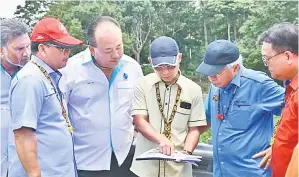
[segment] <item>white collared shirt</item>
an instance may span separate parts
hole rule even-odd
[[[76,55],[70,59],[66,67],[62,70],[64,82],[59,82],[65,84],[61,86],[63,92],[65,92],[68,104],[68,110],[70,119],[74,132],[74,141],[76,162],[79,170],[110,170],[110,163],[112,150],[115,153],[119,166],[123,163],[127,156],[131,146],[133,138],[133,130],[131,111],[132,92],[139,77],[143,75],[140,65],[134,60],[128,56],[123,55],[117,67],[115,68],[109,82],[101,70],[93,62],[88,47],[86,50]]]

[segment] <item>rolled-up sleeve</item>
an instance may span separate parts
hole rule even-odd
[[[27,127],[29,128],[36,129],[37,127],[38,118],[41,111],[44,96],[43,91],[43,86],[41,82],[37,79],[31,76],[27,76],[16,81],[16,83],[12,85],[11,90],[10,106],[11,108],[11,121],[12,129],[14,130],[19,129],[23,127]]]
[[[143,90],[142,86],[142,80],[139,80],[136,87],[134,89],[132,105],[132,115],[148,115],[148,111],[146,103],[144,88]]]
[[[200,88],[199,89],[197,93],[198,93],[193,103],[190,117],[188,122],[188,126],[190,127],[203,126],[207,125],[207,123],[206,119],[204,106],[202,92]]]

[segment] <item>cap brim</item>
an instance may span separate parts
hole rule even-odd
[[[170,65],[175,66],[176,64],[177,57],[175,56],[169,56],[165,57],[160,57],[152,58],[152,64],[155,68],[156,67],[160,65]]]
[[[226,65],[213,65],[205,64],[203,61],[198,67],[196,70],[198,72],[204,75],[210,76],[214,76],[218,74]]]
[[[83,44],[83,41],[82,41],[71,36],[67,36],[59,39],[55,39],[55,42],[58,42],[60,45],[71,48],[76,46],[79,45]]]

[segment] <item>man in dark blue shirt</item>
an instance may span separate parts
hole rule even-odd
[[[212,83],[205,104],[206,116],[212,131],[214,163],[213,168],[214,177],[271,177],[271,170],[267,168],[259,168],[262,157],[253,159],[252,156],[257,153],[263,151],[269,147],[273,131],[273,115],[280,115],[281,111],[281,106],[284,96],[284,89],[275,82],[264,73],[245,68],[242,64],[242,58],[236,45],[229,41],[225,40],[217,40],[208,45],[203,62],[199,66],[196,71],[207,76]]]

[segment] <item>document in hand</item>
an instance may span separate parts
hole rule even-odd
[[[155,148],[147,151],[137,157],[136,160],[160,160],[169,161],[173,161],[181,163],[190,163],[196,166],[199,166],[195,163],[198,162],[202,161],[200,160],[201,156],[197,156],[184,154],[179,151],[175,151],[175,154],[171,156],[165,155],[159,152],[159,151],[160,150]]]

